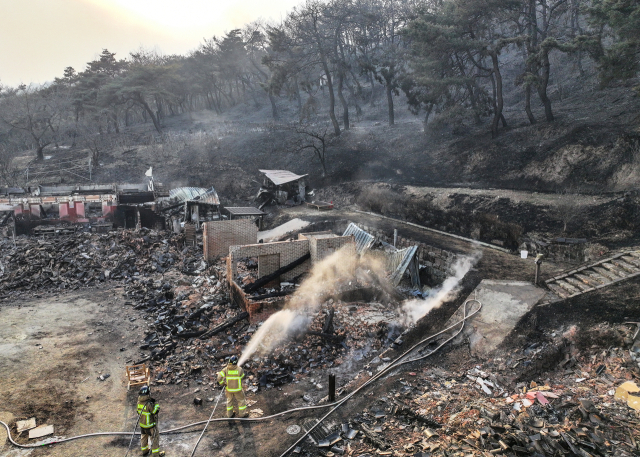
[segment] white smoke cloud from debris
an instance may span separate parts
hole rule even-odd
[[[481,253],[478,253],[470,257],[459,257],[452,266],[453,274],[447,278],[440,287],[431,290],[429,295],[424,299],[417,299],[404,302],[400,310],[400,323],[405,326],[413,325],[420,319],[434,309],[439,307],[446,301],[453,297],[458,285],[467,273],[477,262],[481,258]]]
[[[313,319],[314,315],[324,302],[337,295],[342,291],[354,287],[356,282],[363,285],[375,284],[388,290],[389,287],[382,259],[372,255],[356,256],[352,247],[346,246],[314,265],[307,278],[290,298],[284,309],[274,314],[268,318],[254,335],[245,349],[239,361],[240,366],[254,354],[265,355],[298,333],[305,331]]]

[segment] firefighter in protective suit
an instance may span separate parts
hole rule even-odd
[[[234,405],[237,406],[239,417],[248,417],[247,407],[244,393],[242,387],[242,380],[245,375],[243,369],[237,365],[238,361],[238,356],[232,356],[229,361],[228,365],[221,371],[217,375],[217,381],[222,386],[226,386],[227,412],[227,417],[230,418],[234,417]]]
[[[148,455],[150,450],[153,456],[164,456],[165,452],[159,450],[159,433],[157,425],[159,406],[155,399],[150,397],[150,387],[144,386],[140,389],[137,406],[137,411],[139,415],[139,423],[141,430],[141,445],[142,455]]]

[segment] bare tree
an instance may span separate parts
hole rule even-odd
[[[18,168],[14,165],[14,156],[6,146],[0,144],[0,184],[8,186],[17,186],[18,184],[19,172]]]
[[[297,153],[306,152],[311,152],[314,158],[317,158],[323,168],[322,177],[327,176],[327,170],[326,165],[327,159],[326,155],[327,149],[335,138],[335,136],[329,133],[330,125],[321,126],[310,124],[294,124],[292,127],[293,131],[297,134],[290,147],[290,150]]]
[[[54,126],[57,122],[58,118],[65,113],[67,106],[60,98],[58,91],[32,86],[21,85],[16,89],[6,89],[0,92],[0,121],[11,128],[21,132],[32,142],[36,150],[37,160],[44,160],[44,148],[52,142],[57,132]]]

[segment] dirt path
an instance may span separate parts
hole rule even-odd
[[[0,308],[0,396],[3,410],[10,412],[18,419],[36,417],[38,425],[53,424],[56,436],[71,436],[100,431],[118,431],[128,429],[133,410],[123,387],[124,365],[136,355],[131,349],[119,350],[132,346],[128,332],[133,326],[115,291],[94,289],[90,292],[77,292],[5,305]],[[32,456],[45,455],[51,456],[88,455],[102,456],[113,455],[112,451],[104,446],[108,438],[78,440],[70,444],[30,451]],[[96,379],[101,375],[110,374],[104,382]],[[21,437],[20,442],[28,441]]]

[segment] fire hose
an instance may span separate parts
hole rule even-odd
[[[198,439],[196,443],[190,456],[191,457],[193,457],[200,442],[209,424],[212,420],[213,414],[214,414],[218,404],[221,396],[224,391],[224,387],[223,387],[220,392],[217,398],[216,403],[209,418]]]
[[[481,302],[475,299],[468,299],[463,305],[463,315],[462,319],[441,331],[426,338],[415,344],[383,369],[342,399],[336,402],[323,405],[312,406],[295,408],[271,415],[257,418],[216,418],[192,423],[160,432],[160,434],[167,434],[176,433],[189,428],[220,421],[235,421],[258,422],[273,419],[291,413],[333,407],[323,417],[279,457],[284,457],[292,450],[331,414],[357,393],[391,371],[403,365],[422,360],[432,355],[460,334],[464,328],[466,321],[479,312],[482,307]],[[6,429],[8,440],[15,446],[21,448],[32,448],[63,443],[83,438],[99,436],[138,436],[141,432],[98,432],[57,439],[45,440],[39,443],[31,444],[21,444],[16,442],[11,435],[11,430],[6,422],[0,421],[1,425]],[[454,334],[426,355],[415,357],[407,360],[403,360],[416,349],[416,348],[460,325],[462,326]],[[467,306],[468,302],[476,302],[479,307],[467,315]]]

